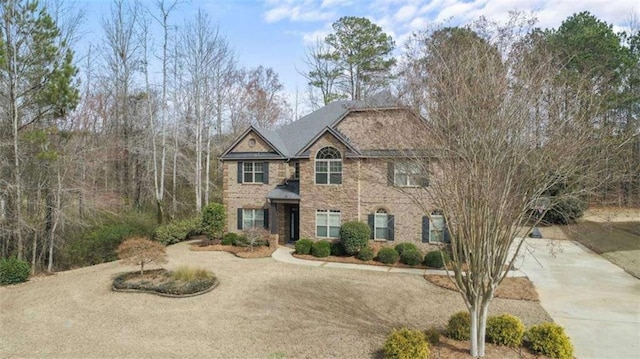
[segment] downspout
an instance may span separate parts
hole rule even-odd
[[[361,159],[358,159],[357,162],[358,173],[357,184],[357,215],[358,221],[361,221]]]

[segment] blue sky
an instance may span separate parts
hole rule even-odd
[[[193,17],[199,7],[207,12],[234,48],[242,65],[249,67],[261,65],[275,69],[289,94],[294,93],[297,87],[302,95],[306,87],[306,82],[296,69],[304,70],[303,59],[306,49],[318,37],[322,38],[331,31],[331,24],[342,16],[360,16],[368,18],[380,26],[393,37],[399,48],[410,34],[434,24],[445,22],[456,25],[466,23],[482,15],[495,20],[505,19],[509,11],[515,9],[531,12],[538,18],[538,25],[543,28],[556,27],[571,14],[586,10],[613,25],[618,30],[627,27],[633,13],[640,16],[640,4],[635,0],[439,0],[430,1],[410,0],[267,0],[261,1],[239,0],[184,0],[173,18],[173,24],[180,26]],[[109,13],[111,1],[101,0],[89,0],[82,5],[86,12],[87,21],[84,26],[85,40],[96,41],[101,35],[100,19]],[[153,6],[154,0],[140,0],[145,5]]]

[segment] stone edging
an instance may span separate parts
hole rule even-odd
[[[205,294],[211,291],[217,287],[220,281],[216,279],[216,280],[212,286],[202,291],[194,293],[179,295],[159,292],[155,291],[138,289],[119,289],[112,285],[111,289],[116,292],[141,293],[145,293],[152,294],[164,297],[175,298],[185,298],[197,296]]]

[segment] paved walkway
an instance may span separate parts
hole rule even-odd
[[[524,258],[520,268],[536,286],[542,306],[557,323],[565,328],[575,347],[575,356],[580,359],[591,358],[640,358],[640,281],[605,259],[573,241],[553,241],[542,239],[527,239],[530,251],[524,251]],[[552,255],[551,248],[555,248],[556,254]]]
[[[431,274],[436,275],[446,275],[446,271],[442,270],[407,268],[382,266],[348,263],[344,263],[330,262],[318,260],[306,260],[294,257],[293,255],[294,249],[287,247],[279,247],[271,256],[276,260],[282,262],[307,266],[333,268],[350,269],[385,272],[396,273],[403,273],[419,275]],[[511,277],[522,277],[526,275],[520,271],[513,271],[508,275]]]

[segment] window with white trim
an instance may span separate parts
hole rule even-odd
[[[340,234],[341,218],[341,212],[338,210],[316,210],[316,237],[325,238],[339,238]]]
[[[444,237],[445,223],[444,216],[435,214],[430,215],[429,238],[429,243],[443,243],[445,238]]]
[[[374,239],[382,239],[386,240],[388,236],[388,230],[389,220],[387,212],[383,209],[378,209],[374,215]]]
[[[264,173],[263,162],[243,162],[243,183],[264,183]]]
[[[315,184],[342,184],[342,158],[340,152],[336,149],[332,147],[325,147],[318,151],[316,156],[315,167]]]
[[[242,229],[244,230],[252,228],[265,228],[264,221],[264,209],[242,209]]]
[[[394,180],[393,182],[395,186],[406,187],[415,187],[424,186],[424,183],[426,175],[426,171],[423,170],[422,164],[416,161],[398,161],[393,164],[394,166],[393,175]]]

